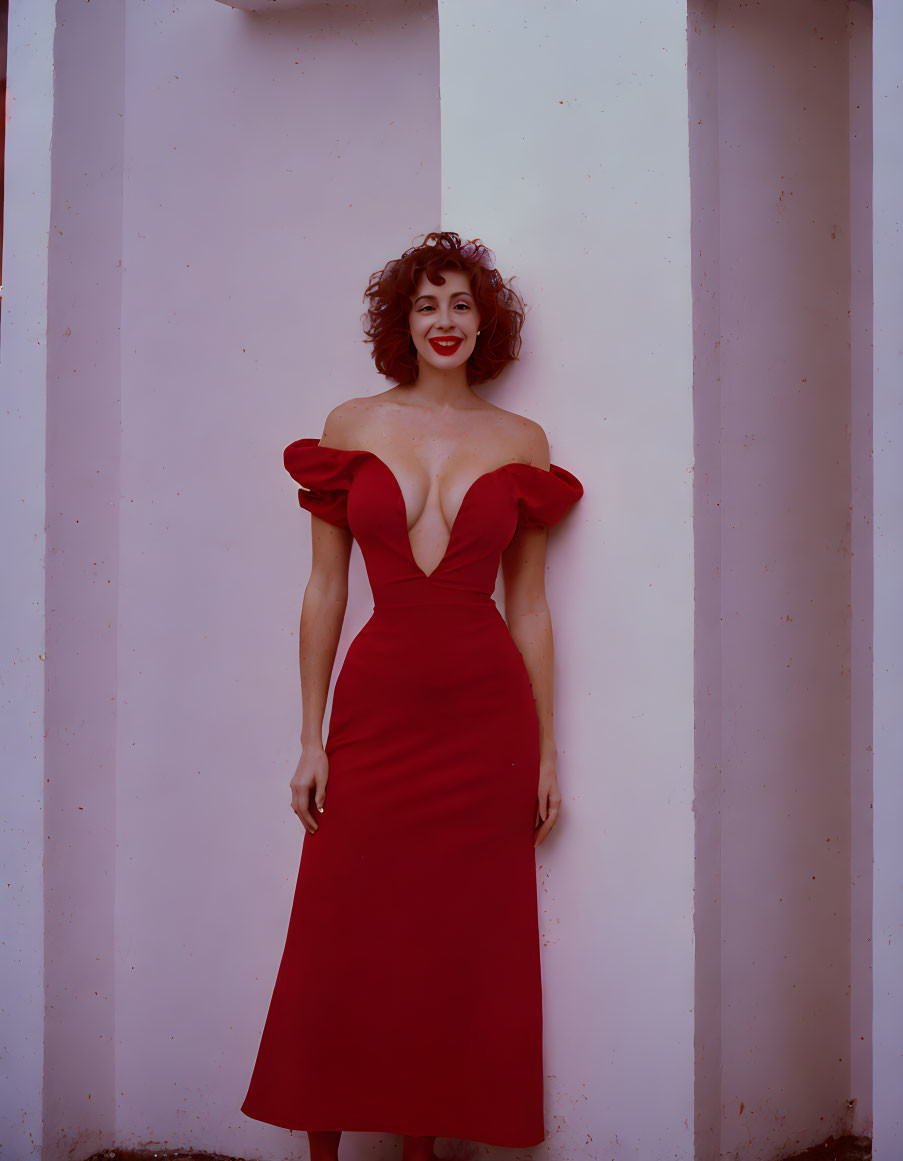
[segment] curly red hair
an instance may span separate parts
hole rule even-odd
[[[400,258],[389,261],[383,269],[372,274],[365,295],[369,302],[365,330],[377,371],[403,386],[414,384],[418,374],[417,353],[411,337],[408,320],[416,287],[423,273],[434,286],[443,284],[442,270],[457,269],[467,273],[480,319],[480,333],[474,350],[467,363],[467,380],[470,385],[492,380],[512,361],[518,358],[524,314],[524,302],[494,267],[495,256],[478,238],[464,243],[457,233],[444,231],[428,233],[422,242],[411,247]]]

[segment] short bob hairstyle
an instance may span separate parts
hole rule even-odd
[[[478,384],[496,378],[506,365],[518,357],[524,313],[524,303],[494,267],[495,255],[477,239],[463,243],[459,235],[452,232],[432,232],[372,276],[364,296],[369,301],[365,329],[377,370],[403,387],[413,384],[418,376],[417,352],[411,337],[408,319],[417,285],[423,273],[434,286],[443,284],[442,270],[461,269],[467,274],[480,319],[480,333],[474,350],[467,363],[467,384]]]

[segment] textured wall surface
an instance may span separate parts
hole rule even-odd
[[[0,593],[0,750],[3,766],[4,804],[0,848],[5,903],[0,956],[0,1084],[0,1139],[12,1157],[33,1157],[42,1143],[44,1004],[44,700],[46,646],[44,585],[45,455],[47,352],[47,282],[50,205],[54,8],[52,0],[14,0],[10,7],[7,64],[3,265],[4,283],[0,331],[0,483],[3,499],[0,505]]]
[[[282,448],[296,437],[320,434],[326,411],[341,399],[382,388],[361,341],[362,294],[370,272],[439,220],[438,53],[436,7],[420,2],[321,6],[253,15],[203,0],[169,6],[67,1],[57,6],[48,408],[48,700],[46,1157],[84,1155],[102,1145],[193,1146],[230,1154],[295,1155],[298,1137],[251,1121],[239,1113],[284,938],[302,835],[287,796],[298,748],[297,623],[308,564],[309,521],[282,466]],[[369,593],[358,556],[343,647],[369,611]]]
[[[545,988],[547,1144],[517,1156],[554,1161],[691,1158],[701,1161],[767,1161],[848,1128],[870,1130],[873,1068],[875,1158],[897,1161],[901,1137],[901,690],[900,361],[901,17],[890,0],[874,0],[874,414],[872,408],[871,45],[863,0],[690,4],[690,136],[687,131],[687,6],[673,1],[488,5],[475,0],[241,1],[11,0],[2,353],[4,521],[4,752],[12,795],[3,859],[12,896],[3,1046],[11,1068],[1,1135],[11,1157],[80,1158],[101,1147],[193,1148],[279,1161],[305,1154],[304,1140],[239,1113],[282,947],[302,836],[286,786],[298,754],[297,620],[309,562],[308,523],[280,460],[285,443],[316,435],[337,401],[383,389],[361,340],[361,294],[370,272],[437,225],[486,240],[529,303],[522,360],[485,394],[545,425],[554,458],[587,486],[574,517],[550,536],[549,593],[557,639],[556,718],[565,816],[537,858]],[[340,657],[371,609],[369,587],[356,549]],[[349,1134],[342,1159],[362,1161],[397,1148],[379,1135]],[[874,741],[874,915],[872,909],[872,737]],[[462,1156],[508,1152],[444,1145]]]
[[[118,658],[121,350],[125,8],[111,3],[84,5],[71,0],[57,5],[57,29],[54,47],[54,116],[48,310],[47,442],[47,660],[45,861],[46,903],[46,1024],[44,1070],[45,1156],[84,1155],[116,1141],[115,1013],[116,939],[114,924],[117,775],[116,731],[120,701]]]
[[[903,588],[903,413],[903,357],[900,340],[900,320],[903,315],[903,230],[900,192],[903,187],[903,57],[903,10],[889,0],[874,0],[874,76],[875,412],[875,654],[874,729],[875,733],[874,1044],[874,1161],[893,1161],[903,1155],[903,920],[903,789],[903,714],[903,618],[899,596]]]
[[[700,1158],[767,1159],[796,1152],[854,1127],[850,1098],[860,1106],[856,1129],[868,1129],[870,998],[869,963],[870,803],[870,299],[869,164],[868,107],[868,14],[863,4],[775,3],[691,5],[689,60],[696,314],[697,804],[697,1138]]]

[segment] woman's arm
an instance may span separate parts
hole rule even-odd
[[[311,791],[319,812],[324,812],[328,766],[322,738],[322,727],[331,676],[347,604],[349,563],[352,540],[350,531],[311,515],[312,555],[311,573],[303,598],[299,634],[299,660],[302,700],[301,756],[291,781],[292,807],[309,833],[314,834],[319,826],[311,810]]]
[[[522,654],[531,683],[539,724],[540,748],[540,775],[538,789],[535,846],[543,842],[557,822],[561,800],[556,771],[557,753],[554,732],[554,645],[551,621],[545,590],[545,568],[547,533],[546,528],[520,528],[502,556],[506,619],[511,635]]]
[[[311,574],[303,598],[299,634],[299,662],[302,699],[301,758],[291,781],[292,807],[309,833],[314,834],[319,826],[311,809],[311,793],[318,812],[324,813],[328,765],[321,733],[330,682],[347,603],[349,562],[353,538],[351,532],[311,514],[312,560]],[[327,415],[320,444],[331,447],[354,447],[355,426],[360,410],[360,400],[349,400],[333,408]]]
[[[522,654],[531,684],[538,718],[540,743],[540,770],[537,800],[535,846],[540,845],[552,830],[559,815],[561,800],[557,779],[557,753],[554,730],[554,647],[552,627],[545,589],[547,530],[543,527],[520,527],[502,556],[506,618],[511,635]],[[540,425],[523,417],[518,417],[524,442],[520,449],[525,462],[547,472],[550,467],[550,450],[546,433]]]

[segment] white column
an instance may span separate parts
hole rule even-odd
[[[900,607],[903,590],[903,351],[901,347],[901,319],[903,315],[903,97],[903,10],[895,0],[874,0],[874,30],[874,470],[875,560],[874,655],[874,906],[873,919],[874,976],[873,1061],[874,1107],[873,1154],[875,1161],[896,1161],[903,1153],[903,842],[903,612]]]
[[[125,6],[115,0],[57,0],[53,71],[54,102],[48,283],[47,454],[46,674],[44,864],[45,932],[44,1124],[47,1144],[41,1161],[62,1161],[78,1150],[88,1155],[116,1144],[115,961],[113,906],[115,895],[116,724],[120,703],[118,649],[121,384],[120,337],[122,274],[123,79]]]
[[[44,793],[44,574],[47,273],[50,206],[50,149],[53,103],[54,0],[10,0],[5,160],[4,288],[0,332],[0,391],[3,401],[3,422],[0,426],[0,488],[2,492],[0,643],[2,694],[0,733],[6,808],[3,832],[2,862],[8,909],[0,951],[0,1017],[4,1029],[0,1136],[11,1161],[38,1155],[42,1145],[44,993],[43,811]]]
[[[443,227],[489,243],[529,304],[522,361],[484,391],[495,403],[539,420],[550,435],[553,460],[577,474],[587,491],[571,518],[550,537],[550,600],[556,636],[556,716],[564,815],[554,839],[538,851],[545,998],[547,1146],[530,1155],[557,1158],[691,1158],[693,1099],[693,605],[690,243],[685,2],[651,0],[628,5],[595,2],[486,4],[479,0],[440,0],[440,70],[442,113]]]

